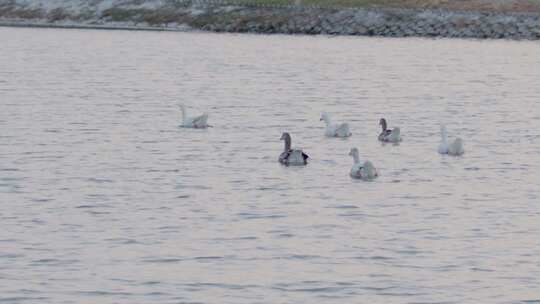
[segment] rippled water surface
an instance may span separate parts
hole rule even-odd
[[[0,303],[539,303],[540,301],[540,44],[531,42],[283,36],[0,28]],[[304,149],[312,158],[305,168],[285,168],[276,163],[283,144],[279,139],[283,130],[292,133],[293,145]],[[352,146],[359,147],[361,159],[370,159],[382,175],[373,182],[352,181],[348,175],[352,160],[347,154]],[[459,135],[465,139],[466,155],[457,158],[438,155],[439,123],[446,123],[451,136]],[[325,138],[323,125],[319,120],[321,110],[330,112],[336,121],[349,121],[354,136],[346,140]],[[208,111],[213,128],[202,130],[180,128],[179,102],[185,103],[193,114]],[[405,140],[399,145],[381,145],[377,140],[379,117],[387,117],[390,126],[400,126]]]

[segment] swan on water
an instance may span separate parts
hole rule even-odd
[[[446,126],[442,125],[441,124],[440,131],[441,137],[441,141],[439,146],[438,151],[441,154],[446,154],[450,155],[457,156],[464,154],[463,141],[462,139],[458,137],[456,138],[452,141],[448,142],[447,137],[447,133]]]
[[[400,131],[400,127],[395,127],[391,130],[387,128],[387,123],[385,118],[381,118],[379,124],[380,126],[381,124],[382,132],[379,134],[378,139],[383,142],[391,142],[396,143],[401,141]]]
[[[182,112],[182,125],[180,126],[187,128],[206,128],[210,126],[207,123],[208,118],[208,114],[204,113],[201,115],[193,117],[187,117],[187,111],[184,105],[183,104],[179,104],[180,108]]]
[[[327,137],[348,137],[352,135],[350,131],[348,123],[334,124],[332,124],[329,114],[325,112],[322,112],[320,120],[325,122],[326,123],[326,127],[325,134]]]
[[[307,164],[307,160],[309,156],[299,149],[291,149],[291,137],[289,133],[285,132],[281,136],[280,140],[284,140],[284,151],[280,154],[279,159],[279,163],[289,166],[301,166]]]
[[[378,177],[378,173],[376,169],[373,165],[371,161],[366,161],[362,163],[359,159],[359,152],[357,148],[352,148],[348,154],[353,157],[353,165],[350,171],[350,177],[354,178],[366,180],[370,180]]]

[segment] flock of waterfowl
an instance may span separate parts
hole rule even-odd
[[[300,149],[293,149],[291,145],[291,137],[289,133],[284,132],[280,139],[284,141],[284,150],[279,156],[278,161],[282,164],[288,166],[302,166],[307,165],[309,156]],[[359,156],[359,152],[357,148],[352,148],[349,153],[353,160],[353,165],[350,171],[350,177],[366,180],[372,180],[378,176],[377,170],[370,160],[361,162]],[[442,124],[440,130],[441,136],[441,141],[438,150],[439,154],[446,154],[456,156],[464,154],[463,141],[460,137],[448,142],[446,127]],[[332,124],[329,113],[322,112],[320,120],[326,122],[325,136],[332,137],[339,137],[344,138],[352,135],[348,123]],[[193,117],[188,117],[184,104],[180,106],[182,113],[182,127],[189,128],[206,128],[211,126],[207,124],[208,117],[208,113]],[[385,118],[381,118],[379,122],[382,130],[377,139],[382,142],[397,143],[401,141],[400,127],[396,127],[389,129]]]

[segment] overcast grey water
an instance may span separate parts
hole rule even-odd
[[[540,303],[540,42],[287,36],[81,30],[0,28],[0,303]],[[291,133],[293,146],[301,148],[311,157],[307,167],[283,167],[276,161],[283,148],[282,131]],[[354,181],[348,176],[352,161],[347,152],[357,146],[362,160],[372,160],[381,176],[373,182]],[[446,123],[450,135],[464,138],[466,154],[460,158],[438,155],[439,123]],[[349,122],[353,136],[347,139],[326,138],[319,112],[328,111],[336,122]],[[181,128],[180,101],[193,115],[207,111],[212,128],[201,130]],[[401,128],[403,142],[398,145],[378,143],[380,117]]]

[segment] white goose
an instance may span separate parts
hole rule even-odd
[[[182,125],[180,126],[187,128],[206,128],[210,126],[207,123],[208,115],[207,113],[203,113],[202,115],[194,117],[187,117],[187,112],[185,107],[183,104],[179,104],[180,108],[182,112]]]
[[[329,137],[348,137],[352,135],[350,131],[348,123],[334,124],[331,123],[331,120],[329,114],[325,112],[322,112],[320,120],[325,122],[326,126],[325,135]]]
[[[378,139],[383,142],[391,142],[396,143],[401,141],[400,131],[400,127],[394,127],[394,129],[390,130],[391,129],[387,129],[387,123],[385,118],[381,118],[379,124],[380,124],[382,128],[382,132],[379,134]]]
[[[378,177],[378,173],[376,169],[370,161],[366,161],[363,163],[360,162],[359,157],[359,153],[357,148],[352,148],[348,154],[353,157],[353,165],[350,171],[350,177],[354,178],[366,180],[370,180]]]
[[[463,141],[460,137],[456,138],[448,144],[447,139],[447,134],[446,127],[442,124],[440,128],[441,138],[441,142],[439,146],[438,151],[440,154],[446,154],[450,155],[457,156],[464,154]]]
[[[307,160],[309,156],[299,149],[291,149],[291,138],[290,133],[284,132],[280,139],[285,141],[284,150],[279,157],[279,162],[284,165],[289,166],[300,166],[307,165]]]

